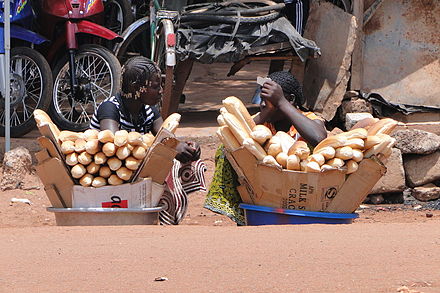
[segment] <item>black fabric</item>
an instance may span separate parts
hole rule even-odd
[[[283,42],[289,42],[298,56],[304,61],[308,58],[318,57],[320,54],[320,50],[314,42],[304,38],[298,33],[290,22],[285,17],[281,17],[273,21],[260,24],[240,24],[238,28],[237,33],[233,35],[235,24],[229,24],[181,23],[177,33],[177,41],[176,50],[178,57],[181,61],[188,59],[196,60],[199,62],[207,64],[215,62],[223,62],[225,63],[238,62],[249,54],[249,50],[254,47]]]
[[[105,101],[98,107],[97,116],[97,120],[100,121],[104,119],[109,119],[120,122],[120,116],[119,111],[116,105],[109,101]]]

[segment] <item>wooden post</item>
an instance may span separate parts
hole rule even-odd
[[[354,50],[352,56],[351,77],[350,90],[362,90],[363,84],[363,55],[364,37],[363,28],[364,6],[364,0],[353,0],[353,14],[356,18],[357,23],[356,40]]]

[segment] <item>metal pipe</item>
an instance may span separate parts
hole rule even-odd
[[[5,85],[5,126],[4,124],[5,130],[5,152],[8,152],[10,149],[10,88],[9,83],[10,85],[10,1],[4,1],[4,35],[5,57],[5,79],[4,77]]]

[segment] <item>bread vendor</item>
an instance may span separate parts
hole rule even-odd
[[[269,128],[274,135],[277,131],[283,131],[287,133],[296,140],[303,140],[309,144],[312,148],[328,136],[323,120],[312,112],[307,112],[302,106],[304,102],[304,97],[302,92],[302,88],[297,79],[289,71],[278,71],[269,75],[269,79],[260,87],[258,87],[252,101],[253,103],[260,104],[260,112],[253,117],[256,124],[263,124]],[[241,198],[236,188],[239,185],[235,171],[227,160],[224,153],[224,148],[220,147],[217,151],[215,157],[216,167],[211,185],[207,194],[205,201],[205,208],[210,210],[228,216],[239,225],[245,225],[243,211],[238,207],[241,202]]]
[[[114,133],[119,130],[135,131],[142,134],[149,133],[156,135],[162,125],[163,120],[156,106],[162,97],[161,72],[154,62],[143,56],[139,56],[128,59],[122,67],[121,88],[121,92],[104,100],[97,108],[91,120],[90,128],[100,130],[110,130]],[[177,152],[176,159],[173,170],[178,170],[167,178],[167,183],[170,179],[173,183],[168,185],[163,199],[166,209],[160,213],[161,224],[178,224],[184,216],[186,211],[186,194],[184,186],[186,182],[182,182],[181,178],[169,178],[176,174],[183,174],[179,170],[195,170],[199,173],[186,178],[200,178],[203,174],[203,168],[194,168],[190,165],[205,165],[199,161],[201,152],[200,147],[196,142],[190,141],[186,142],[181,142],[176,148]],[[196,187],[192,186],[191,192],[198,190]],[[199,186],[200,190],[205,186]]]

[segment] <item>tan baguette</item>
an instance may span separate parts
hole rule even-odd
[[[106,163],[108,158],[107,157],[103,152],[99,152],[94,155],[94,163],[98,165],[101,165]]]
[[[308,160],[301,160],[300,163],[300,169],[301,171],[305,171],[306,169],[307,163],[308,165]]]
[[[86,152],[92,155],[93,155],[99,152],[100,150],[99,140],[97,139],[92,139],[88,141],[87,140],[85,147]]]
[[[353,156],[352,159],[356,162],[358,163],[361,162],[364,156],[362,151],[358,149],[352,149]]]
[[[324,165],[325,161],[325,159],[323,155],[321,154],[313,154],[308,157],[308,161],[313,162],[317,162],[319,166],[320,166]]]
[[[100,131],[98,134],[98,139],[101,143],[114,142],[114,136],[113,132],[107,129],[107,130]]]
[[[233,96],[230,96],[223,100],[222,102],[228,112],[234,115],[243,126],[245,131],[250,135],[250,134],[255,126],[255,123],[248,111],[241,100]]]
[[[120,131],[116,131],[114,135],[114,144],[118,147],[125,146],[123,145],[127,144],[128,138],[128,131],[124,130],[118,130]]]
[[[350,130],[353,130],[359,128],[363,128],[367,130],[374,124],[380,120],[377,118],[366,118],[364,119],[363,119],[354,124]]]
[[[292,170],[296,171],[301,170],[300,161],[301,161],[299,157],[298,156],[293,154],[294,155],[289,155],[287,158],[287,165],[286,167],[288,170]]]
[[[347,169],[347,173],[345,174],[351,174],[357,171],[358,169],[358,163],[353,160],[350,160],[346,162]]]
[[[322,171],[321,170],[321,168],[317,162],[313,161],[309,161],[306,165],[305,168],[305,172],[310,172],[308,173],[312,172],[314,173]]]
[[[112,174],[107,180],[110,185],[120,185],[124,183],[124,181],[117,176],[118,175]]]
[[[394,129],[397,126],[398,122],[390,118],[385,118],[380,120],[371,126],[368,130],[368,134],[369,136],[374,135],[376,135],[380,133],[385,134],[390,134]]]
[[[181,117],[181,115],[177,113],[173,113],[166,118],[162,125],[162,127],[168,130],[174,134],[179,125]]]
[[[247,149],[256,157],[258,161],[262,161],[265,157],[267,154],[263,148],[256,142],[251,138],[246,138],[243,142],[243,146]]]
[[[336,167],[328,165],[329,164],[325,164],[321,166],[321,171],[323,172],[337,169]]]
[[[363,149],[365,144],[363,139],[359,138],[354,138],[346,141],[343,146],[348,146],[352,148]]]
[[[269,155],[265,156],[265,157],[262,162],[265,164],[276,167],[282,168],[282,167],[276,160],[273,156]]]
[[[111,169],[107,166],[102,166],[99,170],[99,176],[105,178],[111,177],[112,173]]]
[[[125,145],[123,146],[118,148],[116,152],[116,155],[118,159],[123,160],[130,156],[131,152],[130,150],[130,146],[129,145]]]
[[[133,146],[142,145],[143,143],[142,136],[143,135],[137,132],[129,132],[127,138],[128,145],[129,144]]]
[[[324,147],[316,151],[317,150],[314,150],[314,154],[322,154],[326,160],[329,160],[335,157],[335,153],[336,153],[335,149],[333,147],[327,146],[328,147]]]
[[[275,158],[278,163],[284,168],[287,168],[287,163],[288,155],[286,153],[282,152],[278,154],[276,158]]]
[[[223,114],[222,114],[225,121],[225,122],[239,143],[242,144],[245,139],[250,138],[250,133],[245,130],[243,126],[235,116],[229,113],[225,113]]]
[[[83,138],[83,133],[78,132],[66,131],[61,131],[58,137],[59,141],[63,142],[68,141],[73,141],[73,142],[79,139]]]
[[[72,177],[76,179],[78,179],[85,175],[86,173],[86,169],[83,165],[79,164],[78,164],[74,166],[73,166],[71,170]]]
[[[93,162],[91,162],[87,167],[87,169],[86,167],[88,173],[91,174],[95,174],[99,172],[101,165],[99,165]]]
[[[70,166],[73,166],[77,164],[78,162],[78,157],[77,153],[73,152],[67,155],[66,156],[66,164]]]
[[[341,147],[346,143],[347,139],[343,136],[335,135],[336,136],[332,136],[328,137],[320,142],[314,149],[315,152],[325,147],[332,147],[336,149],[336,148]]]
[[[147,134],[142,135],[142,146],[146,149],[147,149],[153,144],[155,137],[151,133],[147,133]]]
[[[275,136],[280,137],[280,141],[282,149],[283,152],[287,154],[292,146],[294,145],[295,141],[290,135],[283,131],[278,131],[275,135]]]
[[[226,124],[225,119],[224,121],[223,114],[222,116],[221,114],[217,116],[217,121],[219,125],[220,126],[225,126]]]
[[[287,153],[289,154],[287,155],[296,155],[302,160],[306,159],[310,154],[310,150],[306,142],[302,141],[296,141],[289,149]]]
[[[332,167],[339,168],[343,167],[345,163],[344,160],[343,160],[339,158],[334,158],[326,162],[326,164]]]
[[[349,160],[353,158],[353,150],[352,148],[348,146],[343,146],[345,147],[337,148],[335,151],[335,157],[344,160]]]
[[[116,172],[117,176],[121,179],[125,181],[128,181],[131,177],[133,173],[133,171],[128,169],[129,168],[124,167],[120,167]]]
[[[282,152],[281,140],[280,137],[274,136],[266,143],[265,148],[264,148],[268,155],[270,155],[274,157],[274,158],[281,152]]]
[[[262,145],[268,140],[272,137],[272,133],[270,129],[267,127],[263,125],[256,125],[252,130],[250,136],[261,145]]]
[[[95,139],[99,139],[98,138],[99,131],[95,129],[90,129],[86,130],[83,134],[83,138],[87,141]]]
[[[108,165],[111,170],[114,171],[118,170],[122,165],[122,161],[120,159],[113,157],[114,158],[109,158],[107,162]]]
[[[38,128],[39,128],[45,125],[48,125],[50,129],[52,134],[53,134],[55,139],[58,141],[58,136],[59,138],[60,131],[57,126],[53,123],[51,119],[47,114],[47,113],[40,109],[36,109],[33,113],[36,124]]]
[[[77,139],[75,142],[75,152],[80,153],[84,151],[85,151],[86,141],[85,139]]]
[[[338,135],[344,137],[348,140],[359,138],[360,139],[365,139],[367,136],[368,132],[366,129],[362,128],[357,128],[340,134]]]
[[[102,187],[108,184],[107,183],[107,182],[105,178],[101,177],[95,177],[92,182],[92,186],[96,188]]]
[[[365,139],[364,143],[364,147],[365,149],[369,149],[378,144],[381,142],[382,142],[382,138],[378,136],[374,135],[373,136],[369,136]]]
[[[240,143],[237,140],[230,130],[228,126],[222,126],[218,128],[217,133],[218,136],[221,141],[226,149],[231,152],[232,152],[241,147]]]
[[[94,176],[90,174],[85,174],[79,181],[79,182],[82,186],[87,187],[91,186],[92,182],[93,182]]]
[[[114,143],[110,142],[106,142],[102,147],[102,151],[107,157],[111,157],[115,155],[117,148]]]
[[[74,141],[70,141],[64,141],[61,145],[61,150],[63,154],[69,154],[75,151],[75,145]]]
[[[125,161],[125,167],[127,167],[129,169],[134,171],[138,169],[139,166],[141,161],[135,158],[130,156],[131,157],[126,158]]]
[[[82,164],[82,165],[86,165],[90,164],[93,160],[93,156],[88,153],[84,151],[78,155],[78,162]]]
[[[380,133],[382,134],[377,134],[381,140],[381,142],[380,143],[375,145],[369,149],[364,152],[364,156],[365,158],[369,158],[374,155],[376,155],[383,152],[390,144],[392,145],[394,144],[393,139],[388,135],[384,134]]]
[[[141,160],[145,157],[147,153],[145,148],[142,146],[137,146],[133,149],[132,153],[133,157],[139,160]]]

